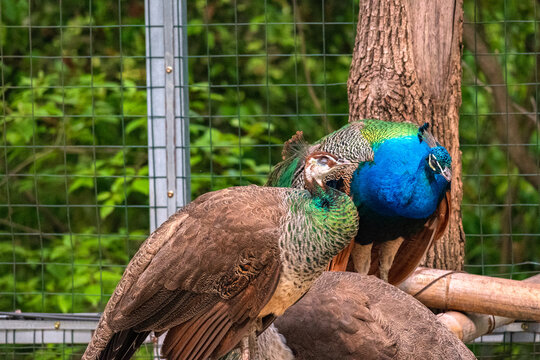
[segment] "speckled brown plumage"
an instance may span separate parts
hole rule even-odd
[[[469,349],[437,319],[435,315],[413,297],[374,277],[354,273],[332,272],[325,272],[314,284],[307,294],[273,324],[286,339],[286,345],[291,348],[297,360],[357,360],[412,359],[433,360],[453,360],[476,359]],[[275,337],[274,333],[270,332],[261,336]],[[263,354],[263,360],[271,357]],[[260,350],[265,353],[265,349]]]
[[[280,266],[277,229],[285,210],[282,204],[283,189],[269,192],[255,186],[218,191],[205,194],[171,217],[150,236],[132,260],[110,301],[98,326],[97,332],[104,333],[102,337],[94,336],[85,358],[92,359],[105,348],[115,333],[128,330],[137,332],[162,331],[182,324],[175,333],[188,333],[193,337],[201,330],[199,323],[215,314],[225,314],[217,320],[216,326],[223,326],[231,334],[238,332],[246,319],[255,318],[262,307],[268,300],[277,284]],[[216,338],[217,344],[211,343],[206,345],[208,350],[215,351],[219,343],[226,338]],[[219,246],[212,240],[217,238],[229,246]],[[244,290],[240,299],[235,297],[240,290]],[[234,305],[241,302],[242,306]]]
[[[349,166],[351,172],[355,166],[339,165],[333,157],[323,164],[326,172],[308,172],[314,181],[305,184],[311,191],[282,188],[268,188],[253,186],[231,188],[204,194],[169,218],[145,241],[128,266],[104,312],[83,359],[129,359],[151,330],[159,334],[169,329],[162,350],[166,358],[188,360],[215,358],[227,353],[255,328],[258,320],[265,316],[279,315],[302,296],[333,256],[339,252],[356,232],[358,221],[354,205],[348,196],[334,189],[319,186],[333,170],[339,170],[341,166]],[[310,166],[306,171],[316,169],[324,153],[311,154]]]

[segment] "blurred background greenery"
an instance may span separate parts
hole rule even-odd
[[[147,125],[144,1],[0,0],[1,115],[0,180],[0,311],[79,312],[101,312],[131,256],[149,233]],[[346,123],[348,110],[346,86],[359,9],[356,1],[305,0],[301,1],[188,0],[188,17],[191,179],[192,198],[208,191],[239,184],[263,184],[272,165],[280,160],[281,145],[297,130],[303,130],[308,140],[314,140]],[[460,138],[463,155],[463,221],[466,234],[466,271],[520,279],[540,271],[540,206],[538,94],[540,1],[464,0],[466,45],[463,54],[463,76]],[[489,354],[523,353],[526,349],[476,348]],[[507,100],[502,106],[497,94]]]

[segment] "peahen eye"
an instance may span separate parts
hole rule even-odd
[[[438,166],[436,157],[432,154],[429,154],[428,159],[428,163],[430,167],[433,171],[436,171]]]
[[[325,156],[318,158],[317,163],[320,165],[327,165],[328,161],[328,158]]]

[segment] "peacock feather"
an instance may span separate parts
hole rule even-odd
[[[286,143],[283,153],[283,161],[276,166],[270,175],[267,186],[278,186],[303,187],[304,178],[302,178],[305,154],[315,150],[325,151],[339,157],[359,164],[352,177],[328,184],[350,194],[359,214],[359,229],[355,241],[360,244],[380,243],[394,239],[412,237],[421,232],[424,227],[432,224],[431,220],[450,187],[451,171],[451,158],[447,150],[437,142],[429,132],[427,123],[419,127],[415,124],[404,122],[398,123],[372,119],[367,119],[350,123],[310,145],[298,133]]]

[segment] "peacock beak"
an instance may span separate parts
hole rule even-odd
[[[452,173],[451,168],[446,167],[442,170],[441,175],[448,181],[446,182],[451,182],[452,177]]]

